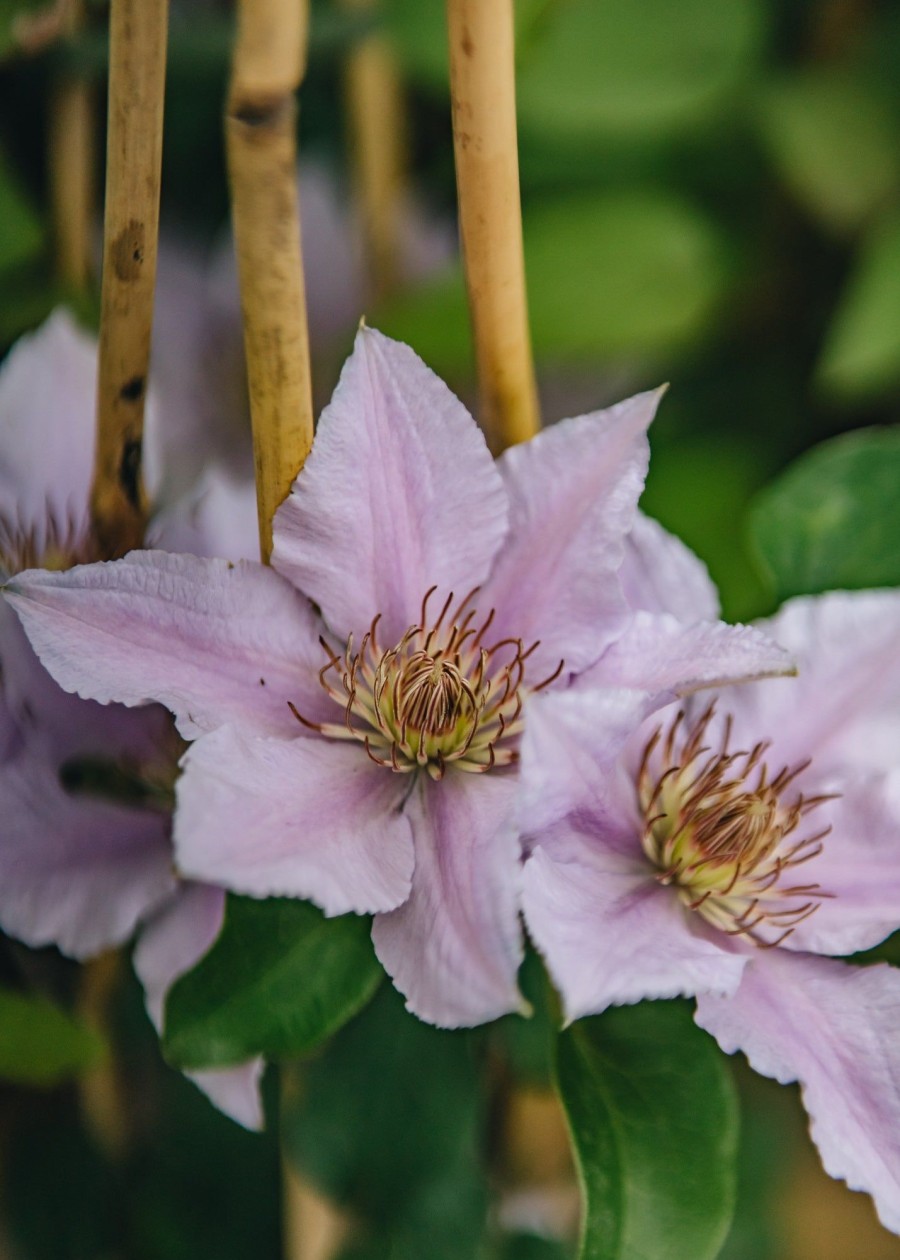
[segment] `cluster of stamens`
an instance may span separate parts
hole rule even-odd
[[[830,895],[814,883],[795,882],[794,870],[818,856],[830,827],[798,836],[797,831],[809,813],[832,796],[806,796],[788,790],[810,761],[782,770],[771,779],[764,758],[769,744],[763,740],[749,750],[730,752],[731,718],[724,720],[718,750],[704,743],[716,709],[710,705],[692,728],[684,729],[684,714],[680,711],[665,733],[658,728],[645,748],[638,776],[638,799],[644,822],[642,841],[645,852],[658,869],[657,880],[676,889],[683,904],[729,935],[743,936],[766,948],[778,945]]]
[[[427,624],[427,608],[434,586],[424,596],[419,624],[411,626],[396,645],[385,650],[377,640],[380,616],[376,616],[356,652],[351,639],[342,655],[321,640],[329,659],[318,675],[325,691],[344,711],[343,723],[311,723],[291,704],[295,716],[304,725],[328,737],[358,740],[375,763],[405,774],[423,768],[432,778],[440,779],[449,763],[464,771],[481,772],[511,764],[517,759],[526,665],[538,642],[525,649],[520,639],[505,638],[486,645],[485,639],[494,618],[494,610],[477,626],[477,610],[470,606],[475,591],[465,598],[451,615],[452,594],[447,598],[435,622]],[[553,681],[563,669],[562,661],[555,673],[527,691],[538,691]]]
[[[48,505],[42,529],[36,525],[26,526],[14,518],[0,512],[0,572],[12,575],[31,568],[39,568],[60,571],[99,559],[93,539],[89,531],[71,515],[59,521]]]

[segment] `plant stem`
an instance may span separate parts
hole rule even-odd
[[[447,0],[453,128],[461,237],[478,372],[482,423],[496,449],[531,438],[540,426],[527,312],[516,134],[513,0]]]
[[[241,297],[255,455],[261,557],[268,564],[272,548],[272,517],[285,498],[313,443],[313,419],[305,295],[302,265],[296,167],[296,92],[304,74],[308,17],[306,0],[239,0],[237,39],[226,119],[226,143]]]
[[[110,77],[98,389],[98,440],[91,506],[95,534],[102,554],[111,558],[142,544],[146,517],[146,503],[141,474],[143,420],[152,324],[157,250],[168,0],[112,0],[110,15]]]
[[[52,87],[49,108],[48,163],[50,192],[58,277],[66,288],[78,294],[87,288],[91,272],[91,236],[95,196],[94,163],[94,95],[92,87],[85,79],[63,70]],[[82,28],[84,14],[82,0],[72,0],[65,14],[65,36],[72,37]]]
[[[387,37],[376,31],[361,39],[348,54],[345,70],[346,103],[354,164],[354,180],[361,209],[368,268],[375,301],[389,293],[400,280],[400,235],[407,162],[407,151],[403,92],[395,55]],[[375,0],[343,0],[345,8],[365,12],[375,9]]]

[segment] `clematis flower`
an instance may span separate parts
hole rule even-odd
[[[79,699],[61,690],[38,661],[12,611],[0,603],[0,796],[5,818],[0,840],[0,926],[32,946],[54,944],[71,957],[87,958],[143,932],[134,961],[157,1026],[167,986],[195,963],[219,932],[224,908],[224,891],[180,883],[172,868],[171,819],[174,780],[181,743],[161,705],[135,711]],[[0,371],[0,568],[9,575],[35,563],[61,571],[93,555],[89,521],[89,492],[93,458],[96,345],[60,310],[36,333],[19,341]],[[150,529],[161,544],[207,549],[211,538],[228,547],[240,532],[255,546],[255,507],[252,487],[241,488],[224,478],[206,477],[186,498],[161,510]],[[244,1124],[257,1128],[261,1120],[257,1089],[262,1063],[254,1062],[242,1068],[195,1077],[219,1105]],[[157,482],[156,418],[148,414],[150,482]]]
[[[522,753],[523,808],[531,851],[523,874],[526,923],[562,995],[568,1020],[646,998],[696,996],[696,1019],[729,1054],[741,1049],[755,1069],[784,1083],[798,1080],[826,1171],[871,1194],[884,1226],[900,1233],[900,973],[885,964],[856,968],[833,957],[871,948],[900,924],[900,592],[879,591],[794,599],[764,628],[796,656],[800,676],[733,686],[651,715],[646,691],[579,687],[530,705]],[[645,549],[626,563],[626,584],[635,600],[657,608],[673,599],[665,573],[656,581]],[[676,599],[707,583],[698,570],[685,574]]]
[[[272,568],[148,552],[59,574],[37,571],[19,575],[6,590],[34,646],[60,685],[98,701],[167,704],[190,747],[177,788],[175,855],[182,874],[251,895],[311,898],[329,914],[372,912],[375,951],[416,1014],[441,1025],[473,1024],[518,1008],[520,844],[514,799],[523,699],[541,690],[566,686],[614,646],[632,619],[616,578],[647,465],[646,436],[659,394],[642,394],[609,410],[562,422],[494,462],[465,408],[408,348],[363,328],[317,433],[313,451],[275,519]],[[757,631],[709,627],[702,663],[688,651],[688,676],[739,677],[785,669],[785,655]],[[686,660],[683,636],[666,632],[653,647],[665,687],[676,686]],[[617,667],[629,669],[624,648]]]

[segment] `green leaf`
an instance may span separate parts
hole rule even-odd
[[[49,1086],[93,1067],[104,1058],[105,1046],[99,1034],[72,1019],[69,1015],[47,1000],[2,989],[0,993],[0,1077],[20,1083],[41,1086]]]
[[[163,1045],[171,1063],[182,1068],[228,1066],[260,1054],[273,1058],[304,1054],[330,1036],[369,1000],[384,975],[372,951],[368,918],[352,915],[329,919],[309,903],[284,899],[258,900],[229,896],[224,925],[218,940],[195,968],[174,985],[168,997]]]
[[[540,203],[525,217],[525,245],[530,312],[536,353],[545,359],[594,365],[598,357],[657,354],[686,344],[708,328],[731,275],[727,249],[715,225],[688,202],[663,191],[634,191]]]
[[[900,430],[875,428],[855,432],[824,442],[803,456],[755,498],[748,518],[752,544],[779,599],[837,589],[858,589],[900,585],[900,493]]]
[[[34,260],[43,248],[44,242],[43,227],[35,209],[21,187],[4,155],[0,153],[0,240],[0,273],[26,264]]]
[[[370,1005],[332,1040],[326,1054],[304,1066],[299,1094],[282,1112],[282,1136],[289,1154],[309,1178],[352,1215],[358,1225],[356,1242],[345,1256],[405,1260],[470,1260],[476,1256],[486,1223],[483,1102],[474,1037],[466,1032],[438,1030],[417,1020],[404,1010],[402,1000],[393,988],[385,985]]]
[[[658,141],[661,136],[692,128],[705,117],[721,118],[757,60],[764,31],[765,7],[756,0],[678,0],[642,0],[626,4],[621,0],[548,0],[530,29],[520,39],[517,99],[522,132],[593,141],[600,137]]]
[[[569,198],[536,204],[524,217],[525,257],[534,350],[539,362],[596,368],[598,360],[632,356],[645,357],[678,350],[698,339],[711,326],[732,277],[730,253],[716,225],[690,203],[663,191],[631,191]],[[458,269],[378,311],[372,320],[386,333],[410,342],[436,372],[452,378],[465,374],[472,361],[464,283]]]
[[[867,80],[828,68],[805,71],[764,89],[759,112],[763,136],[788,186],[807,209],[833,231],[853,230],[882,207],[900,185],[900,156],[896,143],[897,120],[888,104]]]
[[[569,1122],[586,1204],[579,1260],[713,1260],[727,1234],[734,1206],[738,1126],[736,1096],[727,1065],[712,1041],[694,1025],[686,1003],[658,1002],[617,1009],[577,1023],[561,1034],[558,1047],[558,1083]]]
[[[865,241],[855,269],[847,285],[827,336],[816,372],[816,385],[820,392],[848,400],[875,396],[900,384],[900,216],[895,213],[880,224]]]

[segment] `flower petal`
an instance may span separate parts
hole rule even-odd
[[[521,750],[520,785],[520,812],[526,844],[531,837],[538,844],[543,830],[570,814],[588,812],[601,822],[607,845],[612,834],[621,837],[620,851],[629,856],[641,853],[634,782],[628,780],[618,761],[646,717],[657,706],[653,695],[630,689],[596,688],[545,694],[528,700]]]
[[[638,612],[632,615],[624,631],[596,663],[580,676],[575,685],[580,690],[598,686],[635,688],[651,693],[660,693],[664,703],[699,689],[792,673],[794,668],[791,655],[755,627],[728,625],[721,621],[701,622],[688,625],[669,614]]]
[[[152,521],[147,532],[147,546],[167,551],[207,557],[219,556],[231,561],[259,559],[259,541],[256,494],[253,481],[236,479],[215,467],[209,467],[190,492],[169,506]]]
[[[811,816],[807,827],[815,830],[830,827],[830,833],[824,837],[822,852],[804,868],[806,877],[817,882],[829,896],[821,900],[815,913],[798,925],[784,943],[789,949],[837,955],[849,954],[872,948],[900,926],[900,768],[889,775],[864,775],[856,773],[833,784],[822,783],[824,791],[833,786],[841,792],[837,799],[823,803]],[[802,782],[804,792],[815,785]]]
[[[53,943],[70,956],[87,957],[127,940],[140,920],[166,898],[174,886],[168,816],[151,810],[128,809],[94,799],[71,796],[62,789],[56,768],[27,748],[0,768],[0,795],[4,808],[4,822],[0,837],[0,923],[5,931],[35,948]]]
[[[547,429],[531,441],[508,449],[497,462],[510,498],[510,535],[479,598],[479,606],[496,608],[495,638],[520,638],[527,644],[540,639],[540,646],[529,661],[528,674],[535,683],[555,669],[562,658],[569,674],[585,669],[618,634],[625,620],[625,603],[616,574],[624,554],[625,539],[632,526],[649,459],[646,432],[662,394],[658,391],[637,396],[608,410],[564,421]]]
[[[188,738],[228,722],[242,722],[254,731],[293,734],[299,728],[287,705],[291,700],[310,720],[333,719],[337,710],[318,685],[317,674],[323,662],[316,619],[307,602],[272,570],[246,561],[238,564],[156,552],[133,552],[122,561],[79,567],[64,573],[33,570],[17,576],[4,589],[44,665],[63,688],[104,703],[114,700],[131,706],[158,700],[174,712],[180,731]]]
[[[698,999],[696,1022],[712,1034],[726,1053],[742,1050],[754,1069],[783,1083],[799,1080],[812,1131],[827,1173],[871,1194],[883,1225],[900,1233],[900,973],[884,964],[863,968],[775,949],[752,960],[735,995],[731,999],[707,996]]]
[[[716,620],[720,614],[718,596],[704,564],[681,540],[666,530],[656,521],[639,511],[626,541],[624,557],[619,576],[627,603],[634,610],[669,613],[688,623],[700,620]]]
[[[87,527],[89,492],[93,466],[96,383],[96,342],[79,328],[66,310],[60,308],[35,332],[18,340],[0,370],[0,522],[3,528],[33,534],[38,553],[43,550],[50,524],[66,536],[79,539]]]
[[[736,731],[772,740],[772,759],[794,764],[812,757],[819,777],[851,767],[868,774],[900,765],[900,590],[841,592],[792,600],[773,618],[759,627],[790,651],[798,663],[797,680],[776,680],[722,694],[722,706],[734,714]]]
[[[515,778],[497,773],[478,775],[450,771],[441,782],[419,784],[406,807],[415,839],[416,863],[411,896],[397,911],[375,917],[372,934],[377,955],[416,1016],[442,1027],[471,1026],[523,1007],[515,979],[524,952],[519,921],[520,851],[514,818]]]
[[[221,889],[199,884],[184,884],[164,908],[145,928],[134,952],[134,968],[144,988],[148,1013],[158,1031],[162,1030],[165,999],[169,989],[178,978],[193,967],[214,942],[221,928],[224,912],[224,893]],[[186,1074],[211,1100],[215,1106],[244,1127],[257,1130],[263,1127],[263,1117],[259,1086],[264,1064],[260,1057],[233,1068],[207,1070]]]
[[[505,534],[508,511],[501,481],[479,430],[463,406],[408,347],[363,327],[330,405],[323,411],[312,452],[275,519],[273,565],[319,605],[331,629],[346,640],[351,632],[358,638],[380,612],[380,638],[387,644],[396,643],[419,618],[423,596],[434,584],[440,589],[435,604],[453,590],[460,598],[482,582]]]
[[[580,818],[551,828],[525,864],[523,907],[529,933],[546,960],[553,979],[562,996],[568,1021],[605,1010],[608,1005],[633,1003],[646,998],[666,998],[712,991],[726,994],[736,989],[746,958],[722,945],[680,904],[674,891],[656,884],[649,863],[621,855],[616,846],[606,847],[595,822]]]
[[[226,726],[195,743],[186,756],[179,785],[175,827],[176,859],[183,873],[253,896],[286,896],[312,899],[330,915],[391,909],[405,900],[409,892],[414,861],[409,822],[398,809],[407,780],[369,761],[362,746],[302,737],[292,740],[257,738]]]

